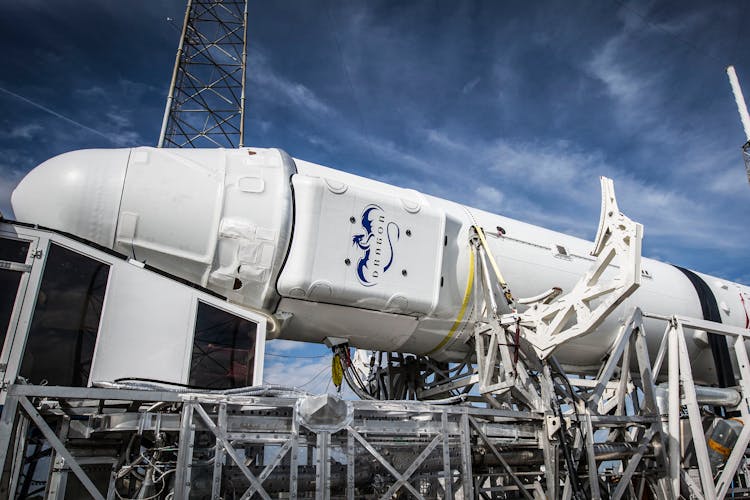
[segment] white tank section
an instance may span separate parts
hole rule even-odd
[[[556,285],[569,291],[591,264],[592,243],[476,209],[291,158],[280,150],[255,148],[232,150],[157,149],[145,148],[72,152],[49,160],[30,172],[13,194],[12,203],[17,219],[74,233],[212,289],[240,304],[268,309],[285,319],[281,338],[320,342],[326,337],[345,337],[354,347],[426,354],[444,360],[461,358],[468,349],[473,299],[468,283],[471,270],[469,235],[472,224],[484,227],[491,250],[516,296],[534,296]],[[650,313],[704,317],[694,286],[678,268],[643,258],[641,287],[593,334],[561,346],[555,354],[564,364],[584,370],[597,370],[627,312],[636,305]],[[747,328],[750,323],[750,288],[701,274],[714,293],[724,323]],[[697,378],[711,384],[716,378],[705,332],[695,332],[689,350]],[[654,355],[664,327],[646,323],[650,352]]]

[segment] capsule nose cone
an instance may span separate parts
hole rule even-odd
[[[68,232],[110,248],[112,248],[130,149],[114,150],[84,150],[65,153],[44,162],[27,174],[12,193],[11,204],[17,220]]]

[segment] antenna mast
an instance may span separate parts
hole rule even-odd
[[[188,0],[165,110],[158,147],[242,147],[244,143],[244,126],[247,42],[247,0]]]
[[[748,180],[750,183],[750,117],[740,85],[735,70],[731,65],[727,67],[727,72],[733,92],[740,117],[745,134],[746,141],[742,147],[743,153],[743,158],[745,165]]]

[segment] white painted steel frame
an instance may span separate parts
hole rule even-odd
[[[643,314],[652,318],[667,320],[667,329],[664,341],[668,342],[669,384],[669,408],[667,432],[669,436],[670,474],[673,491],[679,491],[680,481],[684,480],[693,495],[700,498],[721,499],[726,496],[734,476],[745,459],[744,455],[750,441],[750,425],[745,424],[717,480],[715,482],[710,462],[692,372],[686,344],[685,329],[696,329],[727,337],[736,354],[739,371],[738,383],[742,396],[740,404],[732,410],[739,411],[743,422],[750,422],[750,366],[745,341],[750,338],[750,330],[699,319],[680,316],[676,315],[668,318]],[[680,466],[681,452],[680,412],[682,406],[686,407],[698,464],[700,484],[696,484]]]

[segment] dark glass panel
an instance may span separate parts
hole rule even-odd
[[[0,238],[0,260],[15,262],[20,263],[25,263],[27,256],[30,243],[27,241],[23,241],[5,238]]]
[[[256,324],[199,301],[191,362],[189,384],[198,387],[217,389],[222,389],[252,385],[253,377]]]
[[[109,271],[108,265],[54,244],[50,247],[21,366],[20,375],[36,385],[46,380],[49,385],[86,386],[89,376]]]
[[[9,324],[22,274],[21,272],[0,269],[0,352],[6,337]]]

